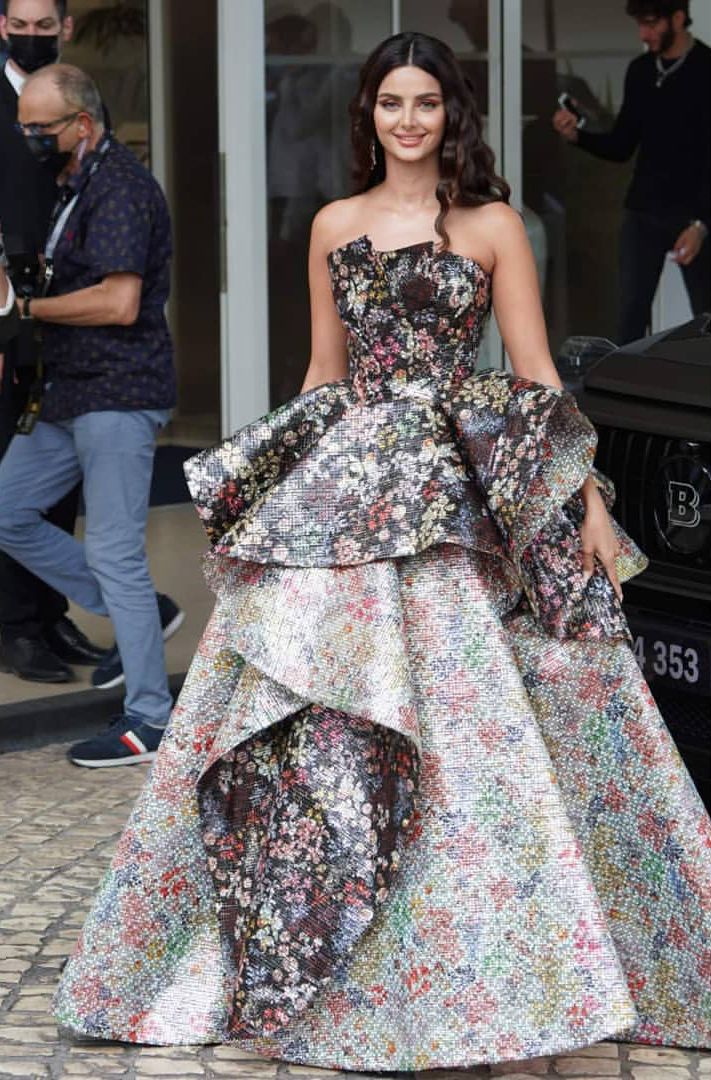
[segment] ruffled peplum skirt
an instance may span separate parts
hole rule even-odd
[[[57,1021],[81,1036],[156,1044],[228,1042],[293,1062],[361,1070],[402,1070],[450,1067],[552,1054],[612,1036],[683,1046],[711,1046],[711,825],[630,652],[624,617],[604,572],[584,580],[578,530],[582,509],[576,494],[594,458],[595,434],[566,394],[497,372],[442,388],[408,383],[378,401],[359,401],[348,383],[329,384],[305,395],[188,463],[189,484],[214,546],[206,564],[217,601],[160,750],[56,995]],[[634,545],[620,532],[620,573],[627,578],[645,565]]]

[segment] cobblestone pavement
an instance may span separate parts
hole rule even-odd
[[[76,1045],[58,1036],[49,1007],[59,967],[73,945],[99,880],[146,774],[144,766],[98,770],[79,769],[66,763],[63,746],[54,746],[0,757],[0,1078],[114,1078],[233,1078],[248,1080],[252,1078],[327,1077],[339,1074],[258,1059],[231,1047],[171,1048],[130,1047],[118,1044]],[[568,1055],[458,1072],[444,1071],[416,1074],[433,1080],[506,1075],[508,1080],[526,1077],[588,1078],[621,1077],[637,1080],[711,1080],[711,1054],[603,1043]]]

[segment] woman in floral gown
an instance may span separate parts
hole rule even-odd
[[[620,580],[644,567],[643,557],[607,516],[608,485],[591,471],[595,433],[559,385],[548,351],[532,256],[505,182],[496,176],[469,86],[447,47],[421,34],[401,34],[383,43],[366,62],[352,116],[359,194],[324,208],[314,222],[310,259],[313,324],[312,356],[302,395],[188,464],[187,477],[213,546],[206,565],[217,602],[153,767],[59,988],[55,1008],[60,1024],[80,1035],[157,1044],[230,1042],[289,1061],[364,1071],[462,1066],[562,1052],[609,1036],[684,1046],[711,1046],[711,825],[637,668],[619,601]],[[475,373],[477,347],[492,304],[516,374]]]

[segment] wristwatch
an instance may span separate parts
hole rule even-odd
[[[22,299],[20,307],[20,316],[22,320],[28,320],[33,318],[30,309],[30,305],[32,297],[27,296]]]
[[[694,219],[689,222],[689,226],[695,227],[700,230],[703,238],[707,235],[709,230],[705,223],[700,219]]]

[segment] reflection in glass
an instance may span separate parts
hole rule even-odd
[[[310,338],[307,262],[310,225],[316,211],[327,202],[351,193],[350,137],[348,105],[357,88],[359,69],[368,52],[390,32],[390,5],[376,0],[349,0],[283,4],[278,0],[266,0],[265,9],[269,239],[270,386],[272,405],[279,404],[298,392],[309,360]]]
[[[216,0],[201,0],[201,19],[196,22],[190,5],[164,4],[160,21],[150,27],[151,35],[160,35],[166,56],[166,87],[156,86],[156,93],[163,94],[166,130],[156,133],[165,144],[165,185],[171,213],[174,251],[169,319],[174,340],[179,402],[168,430],[161,437],[196,447],[215,441],[220,434],[219,291],[217,252],[216,152],[217,140]],[[148,76],[148,6],[146,0],[71,0],[69,7],[75,23],[74,39],[63,48],[62,59],[89,72],[99,87],[115,135],[150,168]]]
[[[522,197],[524,222],[533,251],[548,319],[553,318],[560,282],[551,275],[552,266],[564,272],[565,264],[560,252],[560,216],[564,195],[564,172],[561,160],[562,149],[549,121],[549,115],[555,104],[557,83],[555,59],[547,55],[540,56],[524,44],[522,59],[522,79],[523,113],[521,120],[521,135],[525,163]],[[403,0],[404,28],[423,30],[445,40],[455,51],[473,86],[479,108],[488,122],[489,116],[488,83],[488,0],[453,0],[439,9],[421,0]],[[480,367],[498,363],[490,338],[481,349]]]
[[[617,304],[616,263],[617,231],[630,165],[611,165],[566,145],[552,130],[550,120],[560,93],[568,92],[585,111],[588,130],[599,130],[609,126],[621,102],[626,65],[635,53],[632,23],[617,0],[602,0],[592,8],[583,0],[533,0],[523,6],[523,67],[522,108],[524,116],[523,153],[524,201],[541,217],[547,248],[543,298],[553,352],[569,334],[613,335]]]
[[[436,5],[426,0],[402,0],[401,9],[402,30],[426,33],[442,40],[453,50],[472,85],[478,107],[484,122],[484,139],[488,138],[489,113],[488,90],[489,41],[488,0],[454,0]],[[479,349],[478,368],[500,367],[500,347],[494,333],[493,320],[490,320]]]
[[[608,126],[621,101],[625,69],[636,49],[630,23],[619,0],[607,0],[592,6],[585,0],[527,0],[522,6],[522,101],[521,134],[523,166],[522,214],[534,252],[552,348],[554,352],[569,333],[612,334],[614,327],[616,303],[616,237],[621,206],[629,177],[629,166],[610,165],[563,145],[550,124],[559,94],[565,89],[585,107],[591,131]],[[426,0],[402,0],[402,29],[424,31],[442,39],[452,47],[473,84],[481,112],[488,117],[488,0],[455,0],[435,5]],[[481,365],[497,360],[483,353]]]
[[[75,65],[88,72],[97,83],[108,111],[111,125],[119,141],[131,147],[144,164],[149,164],[149,117],[147,83],[147,16],[145,0],[137,0],[120,4],[111,0],[72,0],[70,11],[74,19],[75,29],[73,40],[63,47],[61,60]]]

